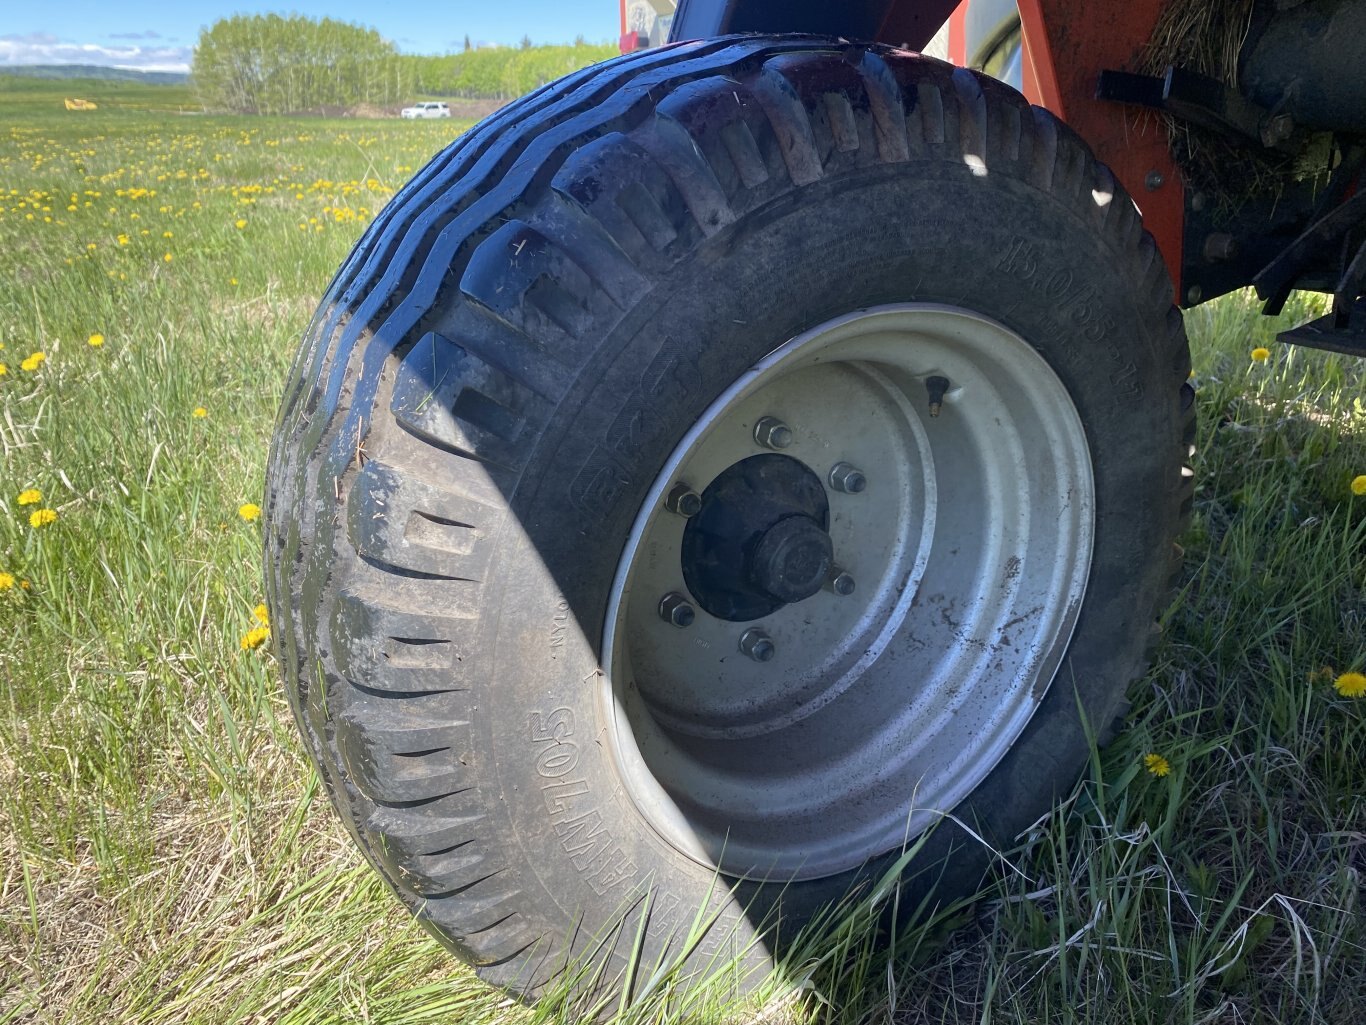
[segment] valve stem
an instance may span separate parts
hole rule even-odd
[[[928,409],[930,417],[935,418],[940,415],[943,399],[951,384],[947,378],[940,376],[933,376],[926,381],[929,403]]]

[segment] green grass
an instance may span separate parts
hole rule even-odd
[[[553,1002],[524,1013],[478,983],[405,916],[351,849],[302,756],[268,654],[239,646],[261,597],[259,527],[238,517],[239,505],[260,499],[266,445],[288,361],[319,295],[366,220],[414,170],[464,126],[458,123],[235,119],[176,113],[189,96],[125,83],[23,83],[0,99],[0,452],[0,570],[16,577],[0,602],[0,1022],[479,1022],[564,1019]],[[1348,482],[1366,469],[1362,370],[1349,359],[1279,347],[1249,299],[1237,295],[1190,314],[1201,417],[1197,496],[1181,596],[1168,613],[1155,667],[1135,688],[1130,730],[1097,757],[1071,797],[1005,855],[1011,864],[971,908],[950,908],[900,936],[890,959],[876,945],[877,899],[846,907],[770,989],[763,1011],[733,1009],[738,1020],[814,1022],[1348,1022],[1366,1012],[1362,893],[1366,862],[1366,703],[1338,696],[1331,678],[1366,665],[1366,498],[1353,498]],[[655,980],[656,1003],[627,1013],[629,1021],[696,1021],[665,968]],[[34,530],[27,515],[40,506],[58,512],[56,523]],[[62,110],[64,94],[96,100],[94,113]],[[1152,751],[1171,761],[1165,779],[1142,769]],[[39,488],[41,505],[18,507],[18,494]],[[35,372],[19,366],[35,350],[48,357]],[[1248,358],[1260,343],[1273,350],[1265,364]]]

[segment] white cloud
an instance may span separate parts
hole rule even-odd
[[[179,46],[104,45],[66,41],[47,33],[0,35],[0,67],[39,64],[84,64],[152,71],[184,72],[188,70],[193,51],[191,47]]]

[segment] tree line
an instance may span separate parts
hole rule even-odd
[[[206,109],[234,113],[282,114],[353,108],[363,104],[387,106],[411,101],[417,94],[447,96],[511,99],[572,71],[615,55],[617,49],[610,44],[590,45],[578,40],[572,45],[534,46],[525,37],[520,48],[473,48],[466,36],[464,51],[432,56],[401,54],[374,30],[340,20],[274,15],[239,15],[222,19],[200,33],[191,68],[192,81]]]

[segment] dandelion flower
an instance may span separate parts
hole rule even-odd
[[[54,510],[47,508],[41,508],[31,513],[29,517],[30,526],[35,529],[39,529],[51,524],[58,519],[58,513]]]
[[[240,230],[245,228],[248,222],[244,219],[239,219],[235,221],[235,227]]]
[[[103,345],[105,340],[103,335],[100,333],[92,333],[88,339],[88,344],[93,347],[99,347]]]
[[[257,520],[261,513],[261,508],[256,503],[245,503],[240,506],[238,510],[238,514],[244,521],[251,522]]]
[[[8,368],[6,364],[0,363],[0,376],[4,376],[8,374]]]
[[[1366,695],[1366,676],[1358,672],[1346,672],[1336,678],[1333,685],[1336,691],[1344,697],[1353,698],[1360,698]]]
[[[1250,354],[1252,361],[1260,363],[1266,362],[1269,358],[1271,354],[1269,349],[1260,346],[1253,349]]]
[[[36,351],[24,359],[21,363],[21,369],[27,372],[31,372],[36,371],[46,358],[46,354],[40,351]]]
[[[240,645],[242,650],[253,650],[260,647],[269,637],[270,631],[268,626],[259,626],[253,628],[242,635]]]
[[[173,259],[172,253],[166,252],[163,257],[163,261],[166,263],[170,263]]]
[[[1354,495],[1366,495],[1366,475],[1359,475],[1354,477],[1350,484],[1350,489]]]
[[[269,615],[267,607],[263,602],[254,608],[252,614],[257,621],[264,626],[269,626]]]
[[[1169,761],[1162,755],[1155,753],[1150,753],[1144,757],[1144,765],[1147,771],[1151,774],[1158,777],[1164,777],[1168,775],[1171,767]]]
[[[195,418],[205,418],[208,416],[208,412],[206,408],[198,405],[192,412],[192,416]]]
[[[232,286],[238,286],[238,279],[234,278],[230,278],[229,283]]]
[[[42,494],[40,490],[36,489],[26,489],[19,494],[17,498],[17,502],[20,506],[33,505],[40,503],[42,499]]]
[[[0,591],[11,589],[15,584],[15,578],[11,573],[5,572],[0,572]]]

